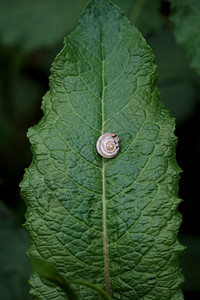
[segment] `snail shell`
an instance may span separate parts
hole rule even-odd
[[[106,133],[102,135],[101,135],[97,141],[96,146],[98,153],[103,157],[108,158],[112,158],[116,156],[118,154],[119,150],[119,136],[115,135],[117,134],[110,133]]]

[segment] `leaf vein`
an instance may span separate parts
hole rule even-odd
[[[55,121],[54,127],[56,131],[60,137],[66,144],[75,155],[76,155],[81,159],[92,166],[93,167],[98,168],[96,169],[101,169],[101,168],[92,163],[86,159],[73,149],[70,145],[63,137],[60,133],[58,129],[56,127],[56,122],[58,121]],[[60,122],[66,125],[66,123],[60,119],[59,115],[57,118],[57,119]]]

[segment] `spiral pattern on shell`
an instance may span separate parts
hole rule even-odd
[[[108,158],[112,158],[116,156],[118,154],[119,150],[119,136],[115,135],[117,134],[110,133],[106,133],[102,135],[101,135],[97,141],[96,146],[98,153],[103,157]]]

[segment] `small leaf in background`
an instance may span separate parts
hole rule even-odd
[[[98,295],[99,299],[104,300],[112,300],[112,298],[103,290],[98,286],[89,282],[81,280],[74,280],[76,281],[72,281],[72,283],[85,286],[90,288],[91,289]]]
[[[46,261],[42,259],[34,257],[30,257],[30,259],[32,267],[33,272],[39,273],[38,274],[42,277],[43,277],[57,285],[63,290],[66,295],[68,299],[73,300],[78,300],[79,298],[73,289],[70,284],[66,279],[59,275],[55,268],[54,269],[53,265]]]
[[[131,25],[118,8],[109,1],[92,0],[86,8],[79,25],[65,40],[63,49],[57,56],[51,68],[50,89],[44,97],[42,107],[44,115],[39,124],[29,130],[28,135],[32,146],[33,160],[21,184],[22,194],[27,204],[26,227],[29,232],[31,243],[28,254],[46,260],[54,266],[60,276],[71,282],[87,282],[99,286],[115,299],[135,299],[149,298],[161,300],[184,299],[179,285],[184,280],[178,263],[184,247],[177,241],[177,235],[181,221],[177,208],[180,202],[178,195],[179,168],[176,162],[175,151],[177,139],[174,134],[174,121],[159,100],[159,94],[156,86],[157,72],[152,51],[136,28]],[[32,287],[31,293],[37,299],[65,299],[65,295],[60,287],[42,278],[34,272],[30,280]],[[120,153],[114,159],[108,160],[98,156],[96,149],[96,142],[99,136],[106,132],[114,132],[120,136]],[[97,295],[88,288],[76,286],[75,290],[79,297],[86,299],[98,299]]]
[[[106,300],[112,300],[110,296],[106,293],[98,286],[86,281],[80,280],[74,280],[68,281],[57,272],[53,265],[46,261],[35,257],[30,257],[30,259],[32,266],[32,270],[37,273],[42,277],[43,277],[59,286],[65,293],[68,298],[72,300],[78,300],[79,298],[75,292],[72,286],[74,284],[78,285],[79,286],[84,286],[88,287],[94,291],[99,297],[99,299]]]
[[[172,12],[171,20],[172,20],[174,27],[174,33],[178,44],[182,46],[185,50],[189,58],[192,67],[196,70],[199,75],[200,73],[200,36],[199,32],[200,24],[200,1],[196,0],[179,0],[173,1],[171,0]]]

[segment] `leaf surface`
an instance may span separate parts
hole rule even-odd
[[[199,75],[200,73],[200,37],[199,33],[200,21],[200,2],[195,0],[179,0],[175,1],[171,1],[172,9],[172,14],[171,19],[174,25],[174,31],[176,40],[179,45],[183,47],[190,61],[191,66],[196,70]]]
[[[177,197],[178,189],[179,170],[175,158],[176,139],[174,135],[174,121],[158,99],[158,91],[156,87],[157,72],[152,51],[141,35],[128,21],[112,2],[94,0],[89,3],[81,19],[80,24],[64,42],[64,47],[55,60],[52,66],[50,80],[50,89],[44,97],[42,106],[44,116],[37,126],[29,129],[28,135],[32,145],[33,160],[21,185],[23,196],[27,203],[27,218],[26,227],[29,232],[31,240],[29,255],[48,260],[67,281],[78,281],[82,280],[97,284],[115,299],[183,299],[179,285],[183,281],[179,264],[179,258],[183,249],[177,239],[177,234],[181,220],[176,208],[181,200]],[[36,299],[65,299],[65,295],[59,287],[33,272],[31,279],[32,293]],[[96,140],[104,132],[114,132],[120,136],[120,153],[113,159],[104,159],[96,153]],[[88,287],[77,286],[76,291],[80,297],[86,299],[99,299]]]

